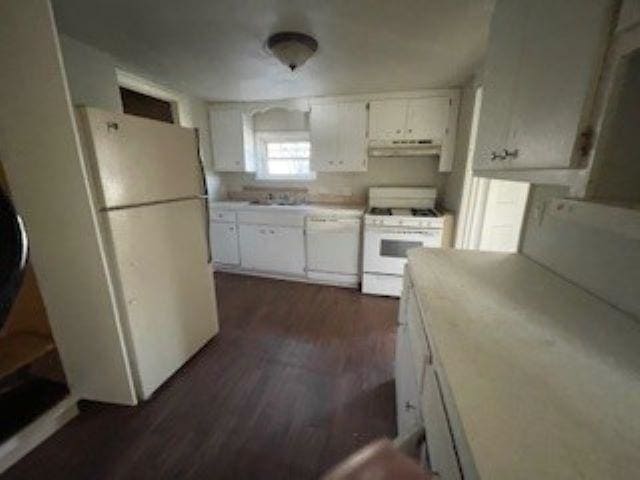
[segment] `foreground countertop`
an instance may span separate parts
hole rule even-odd
[[[640,323],[522,255],[431,249],[416,249],[409,252],[409,267],[432,346],[444,372],[478,473],[482,479],[569,479],[640,478]]]
[[[337,204],[309,203],[294,205],[283,205],[273,204],[269,205],[259,204],[253,204],[247,201],[233,201],[228,200],[224,201],[214,201],[210,202],[211,208],[216,209],[232,210],[253,211],[278,211],[294,213],[298,213],[306,215],[318,215],[322,214],[335,215],[363,215],[365,208],[363,205],[345,205]]]

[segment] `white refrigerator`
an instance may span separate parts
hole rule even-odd
[[[93,199],[107,268],[114,297],[114,314],[118,319],[136,399],[146,399],[208,341],[218,332],[217,310],[208,231],[208,205],[203,172],[199,154],[196,130],[129,115],[82,107],[76,111],[83,145],[86,173]]]

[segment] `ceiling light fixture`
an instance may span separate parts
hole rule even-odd
[[[272,35],[267,39],[267,48],[275,57],[292,71],[294,71],[304,64],[316,51],[318,47],[318,42],[312,37],[303,33],[293,32],[280,32]]]

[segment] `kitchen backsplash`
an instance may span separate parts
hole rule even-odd
[[[239,190],[234,190],[226,192],[228,199],[233,200],[260,201],[264,201],[284,199],[296,203],[323,203],[347,205],[362,205],[366,204],[366,197],[359,196],[312,192],[306,188],[284,187],[260,187],[246,186]]]

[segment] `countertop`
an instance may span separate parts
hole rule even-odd
[[[416,249],[409,252],[409,267],[431,343],[447,381],[478,473],[482,479],[623,479],[640,478],[640,323],[522,255],[431,249]]]
[[[298,212],[305,215],[318,215],[322,214],[335,215],[363,215],[365,208],[363,205],[343,205],[316,203],[309,203],[294,205],[280,205],[276,204],[268,205],[253,204],[247,201],[212,201],[209,206],[213,209],[253,211],[269,211]]]

